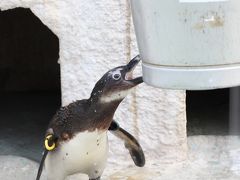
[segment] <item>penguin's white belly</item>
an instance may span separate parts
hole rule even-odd
[[[100,177],[105,167],[107,158],[108,150],[108,146],[107,131],[98,131],[90,132],[86,131],[77,134],[70,140],[59,145],[55,151],[49,153],[46,159],[45,163],[45,167],[47,172],[48,180],[63,180],[66,176],[77,173],[81,173],[88,174],[90,178],[94,179],[95,178]]]

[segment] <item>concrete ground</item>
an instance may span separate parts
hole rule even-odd
[[[127,167],[118,167],[118,169],[109,164],[104,173],[103,180],[174,180],[178,179],[181,180],[236,180],[240,179],[240,139],[236,136],[192,136],[188,138],[189,152],[188,162],[164,165],[157,164],[143,168]],[[25,158],[13,156],[0,156],[0,179],[9,180],[17,179],[18,180],[33,180],[36,174],[38,165],[36,162]],[[75,176],[69,177],[68,180],[87,180],[87,176],[76,175]],[[45,173],[43,174],[42,180],[46,180]]]

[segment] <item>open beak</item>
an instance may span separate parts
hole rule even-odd
[[[134,86],[139,84],[143,82],[143,78],[142,77],[132,78],[132,73],[135,68],[140,61],[141,60],[140,55],[138,55],[132,59],[125,67],[124,69],[125,73],[125,81],[127,81],[133,84]]]

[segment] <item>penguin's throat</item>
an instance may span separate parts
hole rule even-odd
[[[89,113],[89,117],[92,117],[94,123],[98,128],[99,129],[108,129],[112,121],[114,114],[117,109],[119,105],[122,101],[127,95],[130,91],[130,89],[126,90],[122,90],[113,92],[103,93],[101,95],[92,93],[92,95],[89,100],[88,100],[90,104]]]
[[[92,121],[91,121],[96,128],[97,129],[102,130],[106,130],[109,128],[116,110],[118,107],[121,101],[116,101],[114,102],[102,104],[101,103],[93,104],[92,105],[89,110],[89,116]]]
[[[132,89],[133,88],[128,89],[124,89],[117,91],[112,91],[105,93],[104,94],[102,90],[101,93],[92,93],[90,98],[89,99],[90,104],[97,104],[99,103],[105,105],[103,104],[119,103],[129,94],[131,93]]]
[[[117,100],[109,102],[103,103],[100,101],[94,102],[96,103],[91,103],[90,108],[93,113],[98,116],[106,116],[104,115],[108,114],[114,115],[115,112],[122,100],[121,98],[121,100]]]
[[[114,92],[110,92],[101,96],[99,99],[100,103],[102,104],[106,104],[114,102],[116,102],[120,101],[121,102],[131,91],[131,89],[125,89],[127,90],[122,90]]]

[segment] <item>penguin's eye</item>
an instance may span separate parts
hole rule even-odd
[[[119,80],[121,77],[121,75],[117,73],[115,74],[113,74],[112,77],[114,80]]]

